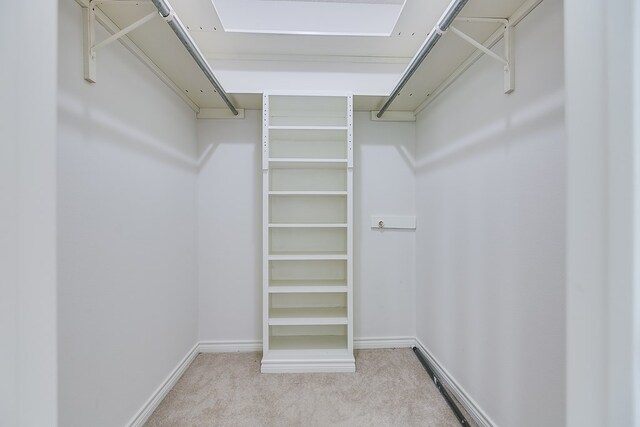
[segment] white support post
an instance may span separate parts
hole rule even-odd
[[[506,63],[504,67],[504,94],[511,94],[515,89],[515,67],[514,60],[515,56],[513,30],[511,23],[507,23],[505,27],[504,36],[504,48]]]
[[[504,67],[504,93],[509,94],[515,90],[515,68],[513,63],[514,53],[513,27],[507,19],[499,18],[470,18],[459,18],[460,21],[472,23],[479,22],[501,22],[504,26],[503,32],[504,46],[504,58],[494,52],[488,47],[472,38],[472,37],[452,26],[448,29],[463,40],[469,43],[482,52],[492,58],[502,63]]]
[[[93,47],[95,43],[95,11],[94,6],[91,1],[88,7],[82,7],[83,21],[83,32],[84,38],[83,42],[84,56],[84,77],[89,83],[96,83],[96,58],[95,51]]]

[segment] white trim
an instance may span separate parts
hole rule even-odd
[[[215,61],[225,60],[230,61],[275,62],[318,62],[341,63],[362,63],[385,64],[400,64],[407,65],[413,57],[387,57],[365,56],[318,55],[277,54],[256,54],[252,53],[248,54],[240,53],[220,53],[210,52],[203,55],[209,60]]]
[[[186,355],[177,366],[152,395],[149,399],[127,425],[129,427],[142,427],[151,415],[191,364],[195,358],[199,353],[199,343],[197,343]]]
[[[380,118],[376,117],[379,111],[371,111],[370,113],[371,121],[401,122],[416,122],[416,117],[413,111],[387,111],[384,116]]]
[[[237,109],[238,115],[233,115],[229,108],[201,108],[197,114],[197,119],[245,119],[245,110],[241,108]]]
[[[351,373],[355,372],[355,363],[353,360],[349,361],[342,361],[320,360],[307,362],[293,361],[289,360],[283,361],[267,361],[263,360],[261,363],[261,373],[265,374],[280,373]]]
[[[269,96],[298,96],[305,97],[309,96],[332,97],[346,97],[354,94],[351,92],[340,91],[334,90],[297,90],[293,89],[289,90],[285,89],[275,90],[270,89],[264,91],[263,94]],[[346,126],[342,128],[346,129]]]
[[[202,353],[248,352],[263,351],[262,340],[231,340],[229,341],[201,341],[198,345],[198,352]],[[416,344],[416,340],[414,337],[406,336],[400,336],[396,337],[376,337],[354,338],[354,349],[376,349],[399,348],[409,348]]]
[[[460,402],[467,412],[480,427],[496,427],[496,425],[480,407],[458,383],[440,363],[426,348],[422,342],[416,338],[414,342],[418,348],[428,361],[441,381],[444,383],[448,390],[454,394],[456,399]]]
[[[261,363],[261,373],[324,373],[339,372],[343,373],[350,372],[355,372],[355,360],[352,349],[347,349],[323,350],[272,350],[263,355]]]
[[[378,337],[358,338],[354,339],[354,348],[359,350],[366,349],[378,349],[401,348],[409,348],[416,344],[416,340],[414,337]]]
[[[201,353],[220,353],[243,352],[251,352],[262,351],[262,340],[233,340],[231,341],[201,341],[198,345],[198,351]]]

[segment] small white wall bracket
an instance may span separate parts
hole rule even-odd
[[[514,45],[513,31],[513,27],[508,19],[502,18],[468,17],[458,17],[455,21],[473,23],[498,23],[503,26],[504,50],[504,56],[499,55],[486,46],[452,25],[448,29],[456,35],[490,57],[503,64],[504,74],[504,93],[508,94],[514,91],[515,87]]]
[[[100,42],[95,43],[95,26],[96,20],[95,13],[95,9],[98,5],[103,3],[116,4],[126,4],[129,0],[120,0],[116,1],[110,0],[91,0],[87,7],[83,7],[83,28],[84,68],[84,79],[92,83],[96,83],[96,54],[97,50],[125,36],[132,31],[156,17],[161,16],[155,11],[152,12],[122,29],[119,30]],[[137,4],[147,2],[141,1],[136,1]]]
[[[371,228],[380,230],[389,229],[403,229],[416,230],[416,215],[371,215]]]

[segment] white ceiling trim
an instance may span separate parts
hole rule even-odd
[[[283,62],[263,61],[234,61],[218,60],[210,62],[220,82],[229,93],[262,93],[267,87],[271,90],[302,91],[331,91],[350,92],[355,95],[386,96],[394,86],[405,67],[403,64],[344,63],[340,64],[324,63]]]
[[[205,53],[204,55],[207,59],[216,60],[253,61],[267,61],[290,62],[319,62],[342,63],[357,63],[390,64],[400,64],[407,65],[413,57],[393,57],[371,56],[351,56],[329,55],[297,55],[275,54],[242,54],[220,53]]]
[[[403,4],[405,0],[256,0],[259,1],[280,1],[303,2],[313,2],[336,3],[355,3],[376,4],[397,4],[395,5]]]

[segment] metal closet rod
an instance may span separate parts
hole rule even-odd
[[[418,68],[441,37],[443,33],[447,30],[457,16],[464,7],[468,0],[453,0],[427,37],[420,50],[414,57],[383,106],[377,114],[377,118],[381,118],[402,89]]]
[[[234,115],[238,115],[238,111],[231,102],[226,93],[216,78],[211,68],[200,51],[182,23],[166,0],[152,0],[159,13],[168,24],[193,58],[197,64],[214,87],[225,103]]]

